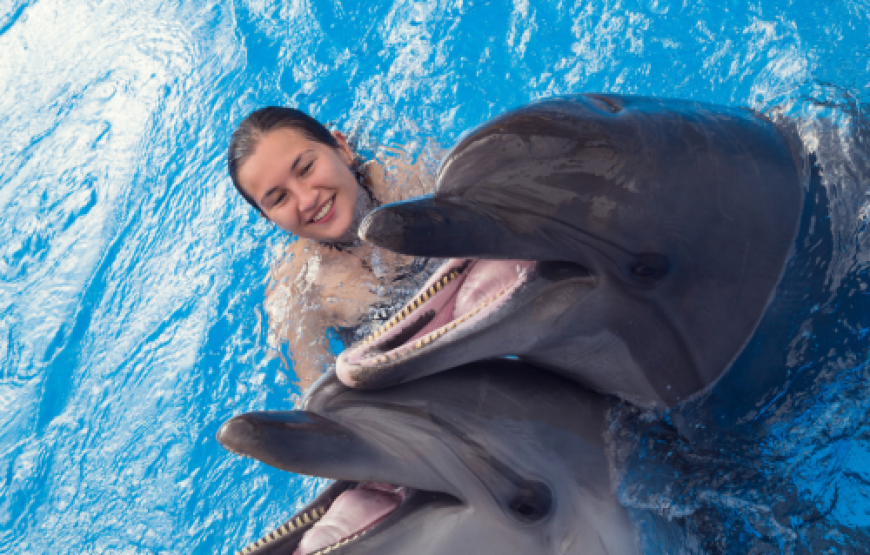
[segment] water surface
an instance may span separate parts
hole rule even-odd
[[[1,0],[0,13],[0,408],[0,553],[210,553],[231,551],[260,536],[312,495],[318,481],[289,475],[228,454],[213,439],[220,422],[241,411],[287,408],[295,391],[286,354],[269,349],[263,302],[268,267],[286,239],[237,199],[225,173],[223,156],[232,127],[249,111],[268,104],[293,105],[364,137],[372,144],[402,144],[411,152],[428,141],[450,146],[462,131],[514,106],[549,95],[592,91],[676,97],[754,108],[792,118],[807,149],[823,158],[829,190],[838,191],[838,243],[848,275],[860,275],[867,208],[867,106],[870,99],[870,5],[864,0],[836,2],[703,0],[419,1],[261,0],[237,1]],[[765,472],[735,477],[726,497],[686,480],[680,490],[652,491],[636,484],[644,465],[626,455],[620,485],[627,505],[685,519],[685,552],[858,552],[869,522],[865,359],[842,360],[840,378],[810,392],[797,415],[784,410],[765,429]],[[777,512],[769,477],[782,477],[800,500],[793,515]],[[830,533],[809,545],[801,532],[811,520]],[[655,553],[656,529],[643,528],[645,546]],[[834,352],[836,337],[822,337],[818,344]],[[849,286],[863,294],[862,277]]]

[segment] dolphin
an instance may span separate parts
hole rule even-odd
[[[613,492],[604,438],[608,411],[618,400],[596,394],[558,375],[515,360],[492,360],[478,362],[378,391],[346,388],[331,372],[309,389],[300,411],[247,413],[224,422],[218,433],[219,443],[232,452],[254,458],[282,470],[336,480],[307,506],[274,531],[239,552],[246,555],[385,554],[448,555],[471,553],[478,555],[536,554],[631,555],[639,553],[636,532],[626,511]]]
[[[375,388],[410,380],[474,360],[511,355],[562,374],[597,391],[615,395],[646,408],[670,408],[702,392],[726,371],[747,343],[770,302],[794,246],[805,193],[800,163],[786,139],[768,119],[752,110],[685,101],[626,96],[589,94],[541,100],[494,118],[467,134],[441,162],[435,194],[381,207],[364,220],[359,234],[367,241],[399,253],[449,259],[410,302],[377,332],[343,352],[337,360],[338,377],[355,388]]]

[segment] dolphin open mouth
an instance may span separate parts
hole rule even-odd
[[[336,555],[352,551],[355,544],[387,528],[422,506],[429,505],[448,497],[444,494],[434,494],[386,483],[337,481],[332,484],[307,506],[276,529],[235,553],[235,555],[324,555],[328,553]]]
[[[337,369],[344,382],[350,372],[357,372],[361,369],[377,369],[400,361],[404,358],[435,348],[440,344],[466,335],[481,327],[481,323],[498,313],[510,298],[529,278],[536,263],[522,260],[486,260],[454,259],[445,263],[410,302],[389,321],[359,344],[341,354],[337,363]]]

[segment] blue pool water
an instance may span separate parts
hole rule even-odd
[[[230,553],[276,525],[316,491],[317,481],[280,472],[226,453],[213,438],[221,422],[242,411],[289,408],[294,390],[285,352],[270,350],[262,304],[270,262],[287,238],[260,219],[235,196],[224,169],[224,153],[232,126],[251,110],[266,104],[294,105],[378,144],[403,144],[412,152],[427,141],[448,146],[462,131],[516,105],[550,95],[589,91],[678,97],[754,108],[787,118],[825,167],[826,185],[838,201],[836,244],[857,294],[863,295],[870,139],[870,2],[862,1],[503,0],[286,0],[0,0],[0,475],[0,553]],[[837,363],[823,385],[786,391],[757,412],[764,431],[750,452],[725,432],[709,458],[692,459],[678,443],[656,450],[669,429],[629,415],[613,440],[622,500],[635,510],[647,551],[656,554],[661,532],[643,514],[648,511],[680,522],[685,553],[866,553],[870,512],[870,399],[865,356],[837,361],[838,336],[815,329],[816,351]],[[697,479],[699,464],[723,479],[718,487]],[[655,488],[645,479],[658,472],[675,479]],[[869,325],[851,321],[854,341],[863,340]]]

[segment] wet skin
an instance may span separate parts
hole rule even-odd
[[[334,133],[339,145],[338,149],[309,139],[294,130],[278,129],[263,135],[251,156],[239,167],[239,181],[243,189],[254,199],[264,215],[282,229],[299,237],[326,241],[340,239],[351,225],[359,188],[357,181],[349,166],[354,156],[343,135]]]
[[[446,293],[429,290],[391,327],[340,355],[338,377],[352,387],[373,388],[406,381],[489,356],[515,355],[605,393],[618,395],[642,406],[671,407],[699,393],[721,376],[750,338],[772,297],[794,244],[804,194],[795,161],[783,136],[770,122],[752,111],[683,101],[607,95],[582,95],[537,102],[493,119],[468,134],[441,163],[436,194],[383,207],[370,214],[360,230],[365,240],[403,254],[458,259],[447,265],[444,291],[460,300],[444,300]],[[465,259],[512,260],[501,266],[464,265]],[[484,299],[477,304],[461,301],[463,296]]]
[[[228,449],[288,471],[340,480],[303,512],[330,504],[336,489],[358,482],[385,482],[407,488],[402,504],[366,534],[328,553],[446,555],[471,552],[477,555],[538,554],[628,555],[637,553],[635,534],[625,511],[611,491],[610,473],[603,440],[607,411],[615,401],[593,393],[555,374],[513,360],[497,360],[475,363],[405,384],[375,391],[352,390],[342,385],[332,373],[313,387],[300,411],[244,414],[224,423],[217,438]],[[304,528],[251,551],[256,555],[294,553]]]

